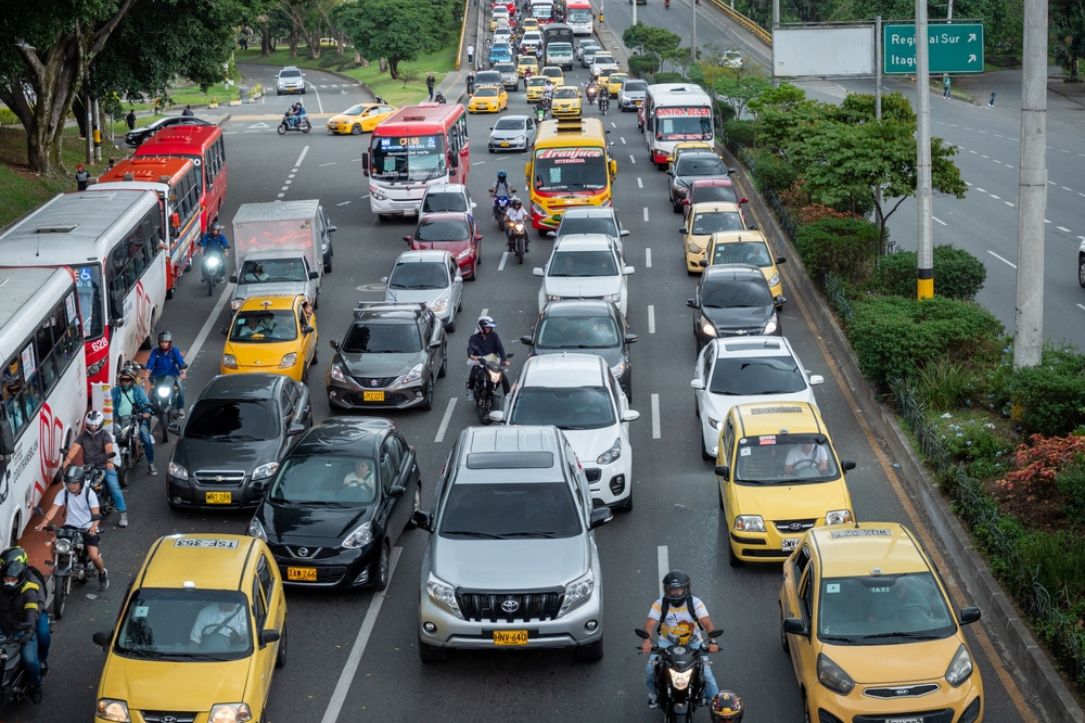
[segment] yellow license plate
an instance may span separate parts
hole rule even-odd
[[[385,391],[363,391],[363,401],[368,402],[383,402],[385,399]]]
[[[232,492],[213,492],[209,491],[205,493],[205,502],[208,504],[232,504]]]
[[[524,646],[528,644],[528,630],[506,630],[504,631],[493,631],[492,635],[495,646]]]
[[[317,572],[316,568],[308,567],[287,567],[287,577],[288,581],[308,582],[317,582]]]
[[[510,145],[508,141],[503,141],[500,143],[501,147],[509,147],[509,145]]]

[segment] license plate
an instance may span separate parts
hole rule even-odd
[[[363,391],[363,401],[368,402],[383,402],[385,399],[385,391]]]
[[[501,147],[509,147],[510,143],[507,141],[503,141],[500,143]]]
[[[894,718],[890,718],[886,719],[886,723],[923,723],[923,717],[898,717]]]
[[[205,502],[208,504],[232,504],[232,492],[227,491],[225,492],[216,491],[216,492],[209,491],[205,493]]]
[[[317,582],[317,572],[316,568],[308,567],[287,567],[287,577],[288,581],[308,582]]]
[[[783,538],[781,546],[782,551],[787,552],[793,551],[797,546],[799,542],[799,538]]]
[[[495,646],[524,646],[528,644],[528,630],[508,630],[506,631],[493,631],[492,635]]]

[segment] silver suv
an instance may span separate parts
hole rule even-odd
[[[492,426],[465,428],[451,452],[436,491],[436,506],[433,514],[415,513],[415,524],[432,533],[422,564],[419,615],[419,653],[424,662],[443,662],[451,648],[502,649],[574,647],[577,659],[597,661],[603,657],[603,606],[600,561],[592,530],[614,518],[608,506],[593,508],[589,486],[572,449],[562,432],[552,426]]]
[[[278,95],[298,93],[302,94],[306,94],[306,88],[304,75],[298,67],[294,66],[286,66],[280,70],[276,77],[276,90]]]

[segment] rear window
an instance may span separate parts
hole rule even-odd
[[[554,455],[550,452],[538,451],[540,452],[491,452],[471,453],[467,455],[466,462],[468,469],[547,469],[554,466]]]
[[[422,212],[465,212],[469,211],[464,195],[459,192],[437,192],[426,194],[422,208]]]
[[[708,186],[695,186],[692,193],[691,202],[713,201],[737,203],[737,195],[733,186],[717,185],[710,185]]]
[[[463,241],[470,237],[466,221],[461,219],[441,219],[439,220],[428,220],[420,223],[415,236],[417,240],[430,242],[453,241]]]

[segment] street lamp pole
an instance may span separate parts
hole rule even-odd
[[[934,293],[932,206],[932,172],[930,120],[929,54],[927,0],[916,0],[915,16],[917,120],[917,161],[916,165],[917,181],[916,191],[918,236],[917,243],[917,299],[922,300],[932,298]]]
[[[692,12],[691,29],[692,40],[691,45],[691,64],[697,62],[697,27],[696,23],[697,19],[697,0],[693,0],[691,3],[691,14]]]

